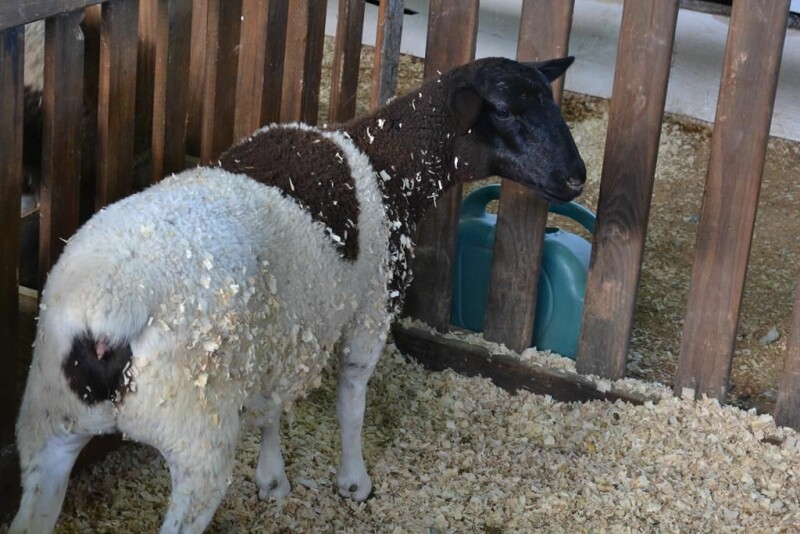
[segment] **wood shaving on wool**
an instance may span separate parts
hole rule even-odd
[[[254,475],[260,441],[258,428],[246,427],[241,437],[236,467],[228,492],[208,532],[239,532],[260,530],[422,532],[526,532],[535,530],[552,532],[707,531],[793,531],[800,528],[800,441],[793,430],[776,427],[772,419],[709,400],[694,402],[672,397],[640,406],[617,402],[562,403],[526,392],[510,394],[483,378],[467,378],[451,371],[431,373],[408,361],[389,344],[370,385],[364,435],[365,457],[375,485],[375,495],[365,503],[350,502],[337,496],[335,467],[338,459],[338,426],[334,416],[335,372],[327,371],[321,387],[295,406],[282,429],[288,475],[294,490],[282,503],[258,501]],[[170,484],[166,465],[156,451],[137,444],[127,444],[76,476],[70,485],[57,532],[157,531],[165,510]]]

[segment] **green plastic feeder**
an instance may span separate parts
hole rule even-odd
[[[541,350],[549,350],[572,359],[576,357],[591,249],[591,244],[581,237],[556,227],[548,227],[545,234],[537,296],[535,320],[531,345]],[[451,321],[454,325],[474,331],[483,331],[497,216],[486,212],[487,205],[500,197],[500,184],[491,184],[472,191],[462,202],[454,277]],[[548,211],[574,219],[592,234],[595,226],[595,215],[587,209],[573,202],[561,204],[551,204]]]

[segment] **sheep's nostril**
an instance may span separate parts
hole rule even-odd
[[[583,187],[583,181],[574,177],[568,177],[566,180],[566,185],[571,189],[575,191],[580,191]]]

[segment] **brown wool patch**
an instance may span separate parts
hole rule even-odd
[[[354,261],[358,256],[358,217],[360,209],[355,189],[355,182],[344,154],[338,145],[316,132],[291,128],[273,128],[232,147],[220,157],[218,166],[230,172],[245,174],[258,182],[280,189],[284,195],[293,199],[315,219],[328,227],[330,239],[345,260]]]

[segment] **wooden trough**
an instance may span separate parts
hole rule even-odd
[[[97,209],[135,191],[134,160],[146,153],[148,182],[152,183],[196,160],[208,163],[235,140],[272,121],[317,121],[327,2],[306,0],[22,0],[0,4],[0,323],[0,445],[7,444],[0,458],[0,502],[11,503],[19,481],[13,446],[13,426],[22,389],[23,364],[18,353],[19,293],[17,278],[22,181],[24,24],[45,19],[46,43],[39,262],[42,280],[81,220],[81,196]],[[676,394],[725,398],[728,383],[790,0],[737,0],[733,5],[707,175],[675,387]],[[645,241],[679,0],[625,0],[587,291],[577,362],[578,372],[614,379],[624,376]],[[502,188],[484,336],[521,352],[531,339],[539,263],[547,213],[546,203],[530,191],[508,181]],[[617,392],[599,393],[583,378],[539,372],[439,336],[394,325],[396,345],[432,368],[451,366],[463,372],[486,374],[508,389],[525,387],[567,400],[618,399]],[[461,190],[454,190],[423,223],[417,241],[414,283],[404,312],[442,331],[449,330],[456,231]],[[431,0],[424,76],[467,62],[475,56],[479,0]],[[342,121],[354,116],[365,0],[339,0],[329,122]],[[574,6],[572,1],[523,0],[517,56],[521,61],[566,56]],[[377,106],[395,92],[404,0],[381,0],[372,84],[372,106]],[[778,423],[800,428],[800,295],[798,291],[775,414]],[[90,165],[94,182],[82,185],[82,130],[86,113],[96,119],[96,150]],[[553,88],[560,99],[562,81]]]

